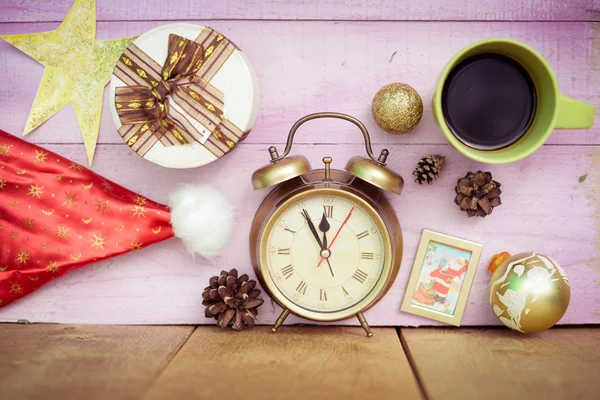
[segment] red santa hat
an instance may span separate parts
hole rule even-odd
[[[36,290],[50,281],[89,264],[142,248],[174,236],[179,237],[190,251],[207,257],[217,255],[228,242],[232,232],[233,220],[232,208],[219,192],[208,186],[185,186],[171,194],[168,206],[150,200],[116,184],[82,166],[0,130],[0,308]]]

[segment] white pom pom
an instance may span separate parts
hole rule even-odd
[[[171,210],[171,223],[175,236],[179,237],[189,251],[205,257],[210,257],[218,255],[228,243],[231,237],[233,226],[233,210],[228,201],[215,189],[206,185],[185,185],[173,192],[169,197],[169,206]]]

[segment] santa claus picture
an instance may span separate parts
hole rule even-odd
[[[421,269],[419,280],[412,301],[413,304],[450,315],[454,314],[465,274],[468,269],[471,252],[451,247],[438,243],[431,242]]]

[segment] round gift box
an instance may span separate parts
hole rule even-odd
[[[256,75],[249,61],[243,52],[235,48],[208,83],[223,94],[224,100],[224,111],[223,116],[243,132],[249,132],[253,126],[258,115],[259,99],[258,85]],[[195,141],[190,144],[165,146],[158,140],[153,146],[142,155],[146,159],[162,166],[172,168],[192,168],[202,166],[220,158],[201,143]],[[131,46],[135,45],[149,57],[162,66],[167,58],[169,35],[174,34],[194,41],[207,27],[200,25],[181,23],[160,26],[145,33],[136,39]],[[115,100],[116,88],[128,86],[113,73],[110,85],[110,104],[112,117],[118,130],[123,126],[117,111]],[[206,138],[212,134],[205,126]],[[190,115],[183,111],[185,118]],[[222,156],[230,153],[226,151]]]

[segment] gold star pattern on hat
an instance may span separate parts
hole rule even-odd
[[[132,251],[136,251],[141,249],[143,244],[143,242],[130,242],[129,246],[129,250]]]
[[[37,197],[35,198],[41,199],[41,196],[43,193],[42,189],[45,187],[41,186],[40,186],[37,184],[33,185],[30,185],[29,191],[27,194],[27,195],[31,195],[33,197]]]
[[[57,226],[57,230],[56,237],[63,240],[67,240],[68,238],[70,227],[62,226]]]
[[[132,210],[133,214],[131,215],[134,217],[140,218],[141,217],[146,218],[145,214],[146,210],[144,206],[138,205],[134,205]]]
[[[34,130],[66,105],[72,102],[83,139],[90,165],[93,158],[98,137],[101,117],[104,88],[109,81],[114,67],[120,56],[135,37],[113,40],[96,40],[96,0],[76,0],[73,6],[58,29],[54,31],[28,34],[6,35],[0,36],[5,40],[42,64],[45,68],[41,83],[25,127],[25,134]]]
[[[45,162],[47,158],[48,153],[47,152],[35,150],[36,156],[35,154],[34,161],[35,163],[40,164],[45,164]]]
[[[46,268],[46,271],[53,273],[57,273],[60,272],[60,268],[58,263],[54,261],[50,261]]]
[[[10,150],[11,152],[12,145],[0,144],[0,156],[10,156]]]
[[[106,213],[108,210],[108,206],[109,200],[98,199],[96,202],[97,212],[104,213]]]
[[[93,234],[94,239],[91,239],[91,243],[92,242],[90,247],[97,249],[104,249],[104,247],[102,246],[106,245],[106,241],[107,237],[102,237],[101,233],[100,235]]]
[[[15,261],[21,264],[27,264],[28,258],[29,260],[30,253],[27,252],[21,249],[20,248],[20,252],[19,252]]]
[[[11,287],[9,293],[14,293],[19,294],[22,292],[22,288],[20,284],[17,282],[10,282]]]

